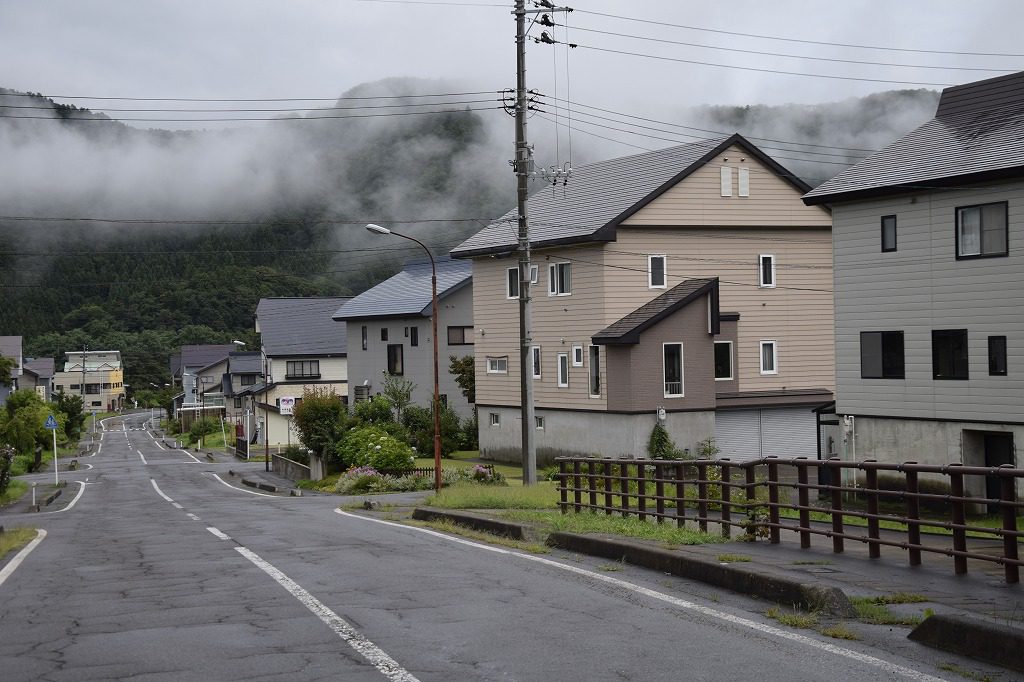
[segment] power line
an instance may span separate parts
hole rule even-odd
[[[488,94],[494,94],[494,90],[445,93],[361,96],[316,97],[304,98],[192,98],[170,97],[135,97],[113,96],[71,95],[45,95],[38,93],[6,92],[0,92],[0,97],[25,97],[51,99],[57,99],[117,101],[181,102],[202,102],[219,103],[242,102],[315,102],[320,101],[329,102],[379,100],[417,98],[474,96]]]
[[[616,15],[586,10],[575,10],[583,14],[587,14],[620,20],[685,29],[694,31],[761,39],[833,47],[839,47],[913,53],[968,56],[1005,57],[1024,57],[1024,54],[1012,53],[974,52],[905,48],[873,45],[855,44],[792,38],[762,34],[755,34],[693,26],[633,17]]]
[[[63,122],[172,122],[181,123],[204,122],[242,122],[265,121],[309,121],[339,119],[403,116],[435,114],[458,114],[472,111],[503,110],[502,105],[492,107],[468,107],[457,109],[357,114],[321,116],[244,117],[216,118],[158,118],[112,117],[100,116],[87,118],[64,116],[20,116],[0,115],[0,119],[8,119],[19,120],[30,119]]]
[[[147,108],[143,109],[123,108],[94,107],[72,110],[72,114],[79,111],[88,112],[119,112],[186,113],[230,113],[317,112],[420,107],[429,106],[449,106],[502,101],[496,98],[478,99],[400,104],[364,105],[345,107],[278,108],[219,108],[185,109]],[[56,110],[56,106],[24,105],[0,105],[1,109]]]
[[[490,222],[491,218],[431,218],[394,220],[383,218],[357,219],[336,219],[328,218],[306,219],[254,220],[167,219],[117,218],[88,217],[4,216],[0,215],[0,220],[15,221],[58,222],[90,222],[120,224],[189,225],[229,225],[252,226],[271,226],[285,224],[318,224],[363,225],[376,222],[395,224]]]

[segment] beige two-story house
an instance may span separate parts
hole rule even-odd
[[[535,191],[528,204],[531,230],[533,319],[529,373],[533,380],[538,458],[542,463],[560,454],[645,456],[646,443],[659,416],[678,446],[696,455],[702,441],[712,437],[722,456],[745,459],[768,455],[816,457],[818,447],[813,407],[831,399],[833,384],[831,217],[827,209],[801,203],[808,186],[739,134],[575,168],[567,186]],[[513,461],[520,460],[518,285],[514,214],[509,214],[453,249],[452,256],[473,259],[476,390],[482,456]]]

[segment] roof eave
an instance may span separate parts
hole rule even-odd
[[[849,191],[807,196],[802,198],[806,205],[819,205],[905,194],[926,192],[935,189],[954,189],[966,184],[1024,177],[1024,166],[1019,165],[1000,169],[931,179],[924,179],[908,183],[880,186]]]

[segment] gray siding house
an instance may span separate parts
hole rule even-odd
[[[353,403],[379,393],[386,374],[399,375],[414,383],[413,404],[429,407],[433,393],[431,268],[428,260],[418,260],[409,263],[396,275],[355,297],[336,312],[333,319],[346,322],[350,341],[349,362],[349,402]],[[438,306],[438,343],[439,390],[443,400],[463,418],[471,417],[473,408],[464,397],[449,370],[449,356],[472,356],[474,349],[472,267],[470,262],[443,257],[436,259]]]
[[[22,336],[0,336],[0,357],[6,357],[14,359],[16,363],[8,380],[9,386],[4,383],[0,383],[0,405],[5,405],[7,396],[18,390],[23,371]]]
[[[884,149],[872,155],[807,194],[803,201],[812,205],[831,204],[834,217],[837,410],[841,432],[833,439],[832,451],[846,458],[970,465],[1018,464],[1015,444],[1024,442],[1024,181],[1024,72],[944,89],[934,118]],[[974,492],[983,492],[982,481],[973,481]]]

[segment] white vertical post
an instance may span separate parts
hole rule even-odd
[[[59,485],[59,469],[57,455],[56,433],[56,429],[51,429],[52,433],[53,443],[54,471],[55,471],[55,485]]]

